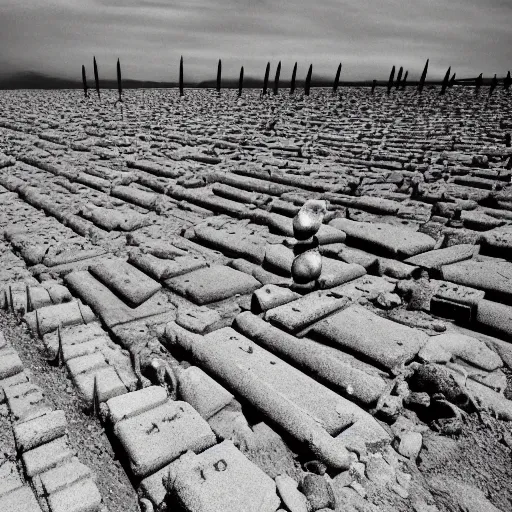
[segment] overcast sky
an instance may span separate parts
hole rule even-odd
[[[61,77],[79,78],[83,63],[92,77],[92,56],[96,55],[101,78],[114,78],[117,57],[121,59],[123,78],[176,81],[180,55],[184,56],[186,81],[215,78],[218,58],[223,58],[223,77],[238,77],[240,66],[244,66],[246,76],[263,76],[267,61],[271,61],[273,75],[278,60],[282,61],[282,78],[289,78],[295,60],[299,65],[299,77],[305,76],[310,61],[314,65],[313,76],[334,76],[339,61],[343,63],[342,79],[387,79],[392,64],[409,70],[409,79],[419,78],[426,58],[430,58],[429,78],[441,78],[449,65],[459,78],[475,76],[481,72],[486,76],[504,76],[512,66],[512,0],[288,0],[0,0],[0,74],[22,71],[37,71]]]

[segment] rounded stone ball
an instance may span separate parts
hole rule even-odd
[[[315,280],[320,277],[322,269],[322,258],[318,250],[309,250],[299,255],[293,260],[291,272],[295,282],[300,283],[307,283]]]

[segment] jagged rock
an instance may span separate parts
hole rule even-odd
[[[400,298],[397,294],[393,293],[385,292],[387,293],[380,293],[377,297],[375,303],[380,307],[384,309],[391,309],[400,306],[402,302]]]
[[[400,454],[414,461],[416,460],[421,450],[422,444],[422,435],[417,432],[405,432],[399,436],[399,441],[397,445],[397,449]]]
[[[428,364],[420,365],[416,370],[411,380],[413,386],[416,388],[426,392],[431,395],[438,393],[442,393],[448,400],[462,409],[471,411],[475,408],[467,392],[455,379],[447,369],[437,364],[430,363]]]

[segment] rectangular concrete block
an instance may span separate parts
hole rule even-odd
[[[83,324],[84,322],[80,307],[77,301],[74,301],[66,303],[44,307],[37,310],[36,313],[38,332],[41,336],[56,329],[60,326]]]
[[[0,498],[4,495],[10,492],[23,486],[23,483],[17,469],[16,463],[8,460],[4,460],[0,467]]]
[[[266,320],[289,332],[298,332],[313,323],[336,311],[345,307],[350,303],[349,299],[329,291],[317,291],[308,294],[296,300],[275,308],[268,310],[265,315]]]
[[[107,405],[111,422],[115,425],[118,421],[135,416],[159,406],[167,402],[168,397],[164,388],[159,386],[150,386],[150,387],[115,397],[108,400]]]
[[[100,509],[101,503],[101,496],[95,483],[90,479],[85,479],[74,483],[70,486],[63,489],[52,494],[48,497],[48,502],[51,512],[96,512]]]
[[[70,373],[74,378],[82,374],[88,373],[94,370],[102,368],[107,366],[105,359],[101,353],[95,353],[78,357],[68,361],[67,366]]]
[[[186,402],[176,401],[169,401],[162,405],[136,416],[119,421],[115,426],[114,430],[130,460],[130,465],[134,474],[138,476],[145,476],[162,468],[188,450],[199,452],[215,444],[216,438],[205,420]]]
[[[6,388],[6,398],[12,416],[12,420],[16,423],[21,423],[38,417],[51,411],[51,409],[41,389],[28,380],[19,384]]]
[[[101,349],[105,347],[110,343],[110,339],[107,336],[94,338],[89,341],[74,345],[67,344],[62,346],[62,353],[64,361],[68,361],[77,357],[93,354],[97,352],[101,352]]]
[[[486,298],[501,302],[512,303],[512,292],[509,282],[512,277],[512,263],[507,261],[493,260],[481,261],[469,260],[442,267],[442,275],[444,280],[453,282],[465,286],[482,290],[486,292]]]
[[[344,263],[346,262],[324,257],[322,259],[322,271],[320,276],[317,281],[320,288],[323,289],[328,289],[349,282],[366,274],[366,270],[363,266],[356,263]]]
[[[56,410],[43,415],[31,420],[18,424],[13,427],[14,435],[18,451],[25,452],[62,436],[66,433],[67,423],[64,412],[60,410]]]
[[[391,369],[414,358],[414,357],[428,340],[428,336],[420,330],[414,329],[381,317],[358,305],[352,305],[347,308],[320,322],[313,327],[312,332],[332,345],[337,346],[363,356],[380,366]]]
[[[41,286],[37,286],[33,287],[29,287],[27,291],[28,291],[28,304],[31,311],[39,309],[43,307],[49,306],[53,304],[52,300],[49,293],[46,289]]]
[[[60,338],[63,347],[68,345],[71,346],[77,345],[104,336],[102,337],[108,336],[99,323],[95,322],[88,324],[64,327],[60,328]],[[57,330],[46,334],[43,337],[43,343],[50,355],[56,355],[59,347],[59,334]]]
[[[99,401],[104,402],[116,396],[126,393],[127,389],[117,373],[114,367],[109,366],[93,370],[87,373],[84,373],[72,378],[80,394],[90,406],[93,403],[94,381],[96,378]]]
[[[402,259],[407,258],[426,251],[432,250],[435,245],[435,240],[426,234],[420,233],[404,226],[393,226],[389,224],[373,222],[359,222],[343,218],[336,218],[329,223],[329,225],[347,233],[347,244],[355,246],[364,249],[368,248],[371,252],[379,252],[392,255],[397,258]]]
[[[68,441],[65,435],[48,443],[28,451],[22,455],[22,459],[27,476],[32,477],[57,466],[59,464],[71,459],[74,455],[69,446]]]
[[[23,371],[10,377],[0,380],[0,403],[2,403],[6,400],[5,390],[11,387],[21,383],[28,382],[29,376],[27,372]]]
[[[207,420],[231,402],[233,395],[217,382],[199,368],[195,366],[191,366],[180,373],[179,378],[179,388],[180,397],[194,408],[203,418]]]
[[[29,486],[24,486],[0,497],[0,510],[3,512],[42,512],[37,500]]]
[[[83,464],[74,456],[70,461],[60,465],[41,474],[39,476],[42,488],[46,495],[52,494],[71,485],[80,480],[92,477],[92,472],[87,466]]]
[[[90,266],[89,272],[109,288],[122,297],[131,307],[135,307],[139,306],[155,294],[162,287],[159,283],[128,263],[120,259],[106,260],[96,265]]]
[[[193,271],[206,266],[206,260],[200,255],[189,255],[177,256],[172,259],[166,259],[160,258],[151,254],[133,252],[130,256],[130,262],[135,266],[155,279],[164,280],[179,276]]]
[[[256,512],[275,512],[279,507],[281,500],[277,495],[275,482],[260,469],[246,458],[229,440],[219,444],[198,455],[189,452],[182,456],[172,469],[173,492],[188,512],[229,512],[233,511]]]
[[[159,292],[154,295],[148,300],[136,308],[132,308],[125,303],[103,284],[86,271],[78,271],[67,275],[65,279],[71,290],[93,309],[96,314],[100,316],[104,323],[110,328],[129,322],[140,320],[168,312],[168,311],[174,309],[169,303],[163,292]]]
[[[23,364],[16,351],[12,347],[8,347],[0,350],[0,379],[5,379],[12,376],[17,374],[23,371]]]
[[[166,281],[166,285],[173,291],[189,299],[196,304],[201,305],[219,301],[240,294],[247,294],[252,292],[262,285],[253,277],[229,267],[218,265],[213,265]]]

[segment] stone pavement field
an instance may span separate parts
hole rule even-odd
[[[115,90],[85,100],[78,91],[2,91],[0,121],[0,305],[22,321],[41,342],[50,372],[56,364],[65,367],[81,401],[75,406],[96,415],[139,496],[142,511],[365,511],[506,510],[512,503],[507,481],[490,497],[481,483],[445,479],[422,472],[422,450],[459,437],[468,421],[494,416],[511,432],[510,370],[512,363],[512,179],[512,95],[455,87],[442,97],[438,90],[378,92],[348,87],[336,95],[318,88],[308,98],[301,94],[260,97],[258,91],[246,91],[240,100],[234,91],[187,90],[183,99],[173,90],[125,91],[123,104],[114,106]],[[96,511],[107,509],[91,470],[69,448],[65,413],[46,406],[42,389],[33,384],[15,349],[0,336],[1,428],[11,429],[16,456],[0,460],[0,510]],[[323,268],[313,289],[296,289],[291,278],[295,244],[293,218],[307,199],[325,199],[328,209],[317,235]],[[504,444],[512,450],[512,434],[504,437]]]

